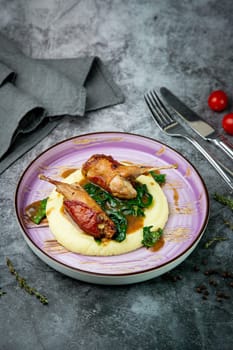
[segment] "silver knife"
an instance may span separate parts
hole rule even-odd
[[[170,91],[167,88],[163,87],[159,89],[161,94],[165,100],[174,110],[180,116],[188,123],[190,127],[204,139],[216,145],[220,148],[233,160],[233,150],[226,144],[227,140],[224,141],[224,137],[222,134],[221,137],[211,125],[210,125],[197,114],[189,108],[181,101]]]

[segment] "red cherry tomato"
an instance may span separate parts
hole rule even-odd
[[[233,135],[233,113],[228,113],[230,114],[227,114],[223,117],[222,122],[222,126],[225,131],[229,134]]]
[[[225,92],[221,90],[217,90],[215,91],[214,91],[209,95],[208,102],[209,107],[213,110],[219,112],[223,111],[227,106],[228,104],[228,98]]]

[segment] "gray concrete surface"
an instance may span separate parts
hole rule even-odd
[[[178,1],[169,0],[97,1],[58,1],[4,1],[0,0],[0,30],[10,38],[14,38],[21,46],[25,53],[34,57],[73,57],[87,55],[97,55],[102,58],[125,93],[126,99],[124,104],[87,114],[85,118],[75,121],[65,118],[50,135],[7,170],[1,177],[1,190],[0,213],[1,220],[0,241],[0,287],[8,293],[0,297],[0,350],[99,349],[193,349],[214,349],[229,350],[233,348],[233,288],[229,285],[233,280],[217,275],[211,276],[218,281],[218,286],[209,285],[209,277],[204,272],[209,269],[232,272],[233,232],[223,221],[232,219],[232,212],[212,199],[215,191],[225,194],[229,192],[228,188],[215,171],[195,149],[184,141],[170,138],[161,133],[155,125],[143,100],[143,95],[147,90],[164,86],[170,88],[220,131],[223,113],[217,114],[208,110],[207,101],[209,92],[218,88],[225,90],[229,95],[232,109],[233,87],[232,71],[233,53],[232,24],[233,2],[229,0],[219,1],[214,0]],[[69,137],[95,131],[125,131],[155,138],[175,148],[192,161],[205,180],[211,200],[210,220],[206,232],[199,245],[187,260],[169,274],[146,282],[128,286],[97,286],[71,279],[53,270],[34,255],[25,242],[19,230],[14,209],[14,193],[20,176],[30,161],[49,146]],[[27,294],[17,286],[15,280],[6,267],[6,256],[11,259],[19,273],[25,277],[29,283],[48,296],[49,302],[47,306],[41,305],[37,299]],[[229,239],[205,249],[204,243],[219,234]],[[200,143],[231,167],[231,162],[221,153],[199,139]],[[196,293],[195,288],[201,284],[205,284],[209,292],[208,300],[203,300],[201,294]],[[221,289],[232,298],[217,301],[215,293]],[[197,272],[195,266],[201,268]]]

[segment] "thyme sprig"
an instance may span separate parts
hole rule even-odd
[[[204,244],[204,248],[208,249],[212,244],[216,242],[228,240],[229,239],[225,237],[221,237],[217,236],[215,237],[214,237]]]
[[[233,232],[233,223],[226,220],[224,220],[224,222]]]
[[[6,258],[6,262],[10,272],[11,272],[12,275],[14,275],[20,287],[25,290],[28,294],[36,296],[43,305],[48,304],[48,300],[45,296],[40,293],[34,288],[33,288],[28,285],[26,280],[18,274],[18,273],[15,269],[10,259],[8,258]]]
[[[218,194],[219,193],[215,193],[213,198],[220,203],[228,207],[232,210],[233,210],[233,199],[231,197]]]

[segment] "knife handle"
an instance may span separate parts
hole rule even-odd
[[[214,139],[210,139],[208,140],[212,142],[224,151],[226,155],[227,154],[233,161],[233,150],[228,146],[226,142],[222,141],[225,139],[223,138],[222,140]]]
[[[188,140],[202,153],[209,162],[215,169],[223,179],[228,185],[231,189],[232,192],[233,188],[233,172],[225,166],[220,162],[216,160],[193,138],[187,137]]]

